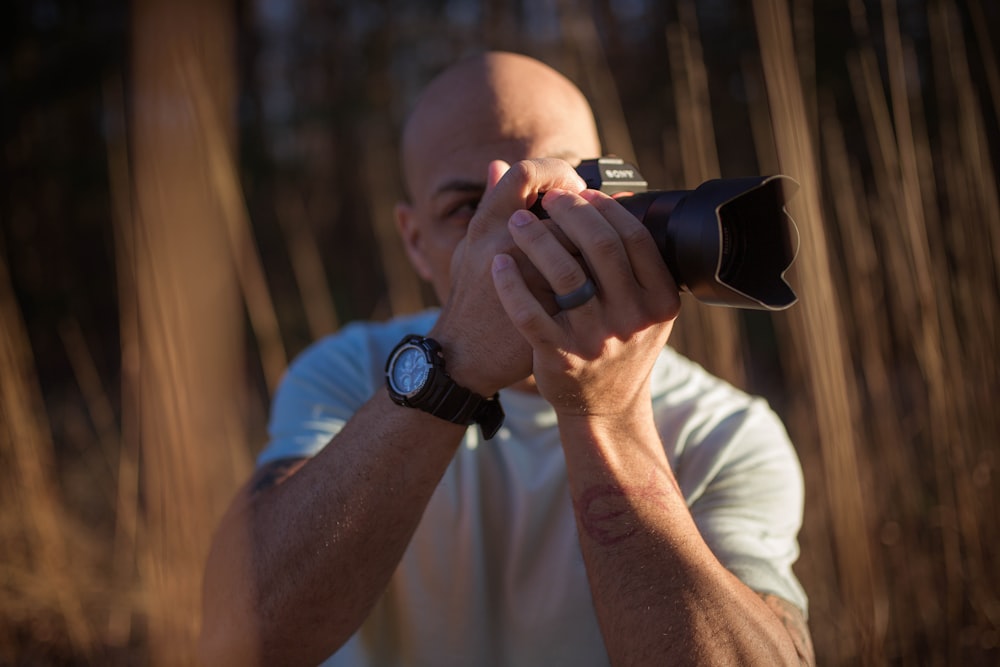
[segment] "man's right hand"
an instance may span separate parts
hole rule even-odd
[[[579,192],[586,188],[584,181],[566,161],[553,158],[520,161],[512,166],[498,159],[489,164],[486,190],[464,237],[456,248],[451,265],[451,290],[437,323],[430,333],[445,349],[448,372],[458,383],[486,396],[528,377],[532,371],[532,349],[511,322],[497,296],[491,274],[492,259],[499,254],[508,254],[515,259],[529,288],[538,300],[553,312],[558,310],[549,284],[513,241],[507,223],[514,212],[532,207],[540,193],[553,189]]]

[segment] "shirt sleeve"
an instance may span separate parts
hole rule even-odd
[[[269,442],[257,459],[257,467],[279,459],[311,457],[315,455],[337,435],[346,423],[375,393],[384,387],[384,364],[389,353],[405,333],[429,331],[437,316],[437,309],[428,310],[379,323],[358,321],[345,326],[337,333],[317,341],[298,356],[291,365],[279,385],[272,403],[269,425]]]
[[[359,330],[353,327],[346,327],[341,333],[321,340],[304,351],[291,365],[280,383],[272,404],[269,426],[270,441],[258,458],[257,466],[280,459],[310,457],[319,452],[370,397],[375,389],[369,359],[370,353]]]
[[[797,535],[802,522],[804,495],[802,472],[795,452],[783,425],[764,400],[749,399],[745,408],[730,412],[717,422],[706,426],[701,441],[682,455],[680,465],[699,470],[694,488],[684,488],[692,515],[704,539],[720,562],[752,590],[777,595],[807,612],[808,599],[791,568],[799,554]]]

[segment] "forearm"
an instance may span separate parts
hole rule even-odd
[[[793,637],[768,605],[720,564],[701,537],[673,475],[650,416],[640,413],[633,419],[611,423],[585,418],[559,419],[581,544],[597,614],[612,663],[618,665],[657,664],[800,664]]]
[[[245,488],[221,524],[206,567],[202,655],[208,664],[317,664],[343,644],[357,629],[384,590],[465,430],[416,410],[399,409],[380,391],[344,428],[328,446],[285,482],[267,489]]]

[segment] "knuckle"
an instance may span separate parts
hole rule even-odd
[[[630,224],[623,226],[621,237],[624,244],[631,247],[643,247],[654,243],[652,236],[644,226],[636,220],[636,224]]]
[[[550,279],[551,285],[557,292],[564,292],[577,288],[581,282],[580,276],[581,270],[578,264],[574,260],[556,262],[551,269]]]
[[[542,317],[538,310],[523,306],[513,308],[508,314],[511,321],[517,329],[528,333],[536,331],[541,327]]]
[[[605,216],[616,212],[620,205],[613,199],[606,196],[596,197],[590,200],[590,204]]]
[[[676,319],[680,312],[681,306],[681,301],[678,294],[673,294],[665,298],[650,299],[650,304],[653,309],[653,316],[656,321],[670,321]]]
[[[514,164],[508,172],[508,176],[514,180],[518,185],[523,186],[533,182],[537,176],[537,166],[532,162],[528,160],[523,160]]]
[[[608,256],[619,252],[621,248],[621,241],[619,237],[610,232],[599,232],[594,234],[591,241],[591,245],[595,252],[602,256]]]
[[[622,229],[634,226],[642,227],[641,223],[630,213],[614,198],[607,196],[595,198],[590,199],[591,204],[600,214],[617,228]]]
[[[545,194],[544,205],[546,209],[554,218],[561,217],[575,207],[574,197],[567,192],[551,191]]]
[[[544,224],[538,224],[536,220],[530,224],[514,227],[513,231],[513,235],[517,237],[521,243],[534,243],[552,234]]]

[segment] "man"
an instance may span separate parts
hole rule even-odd
[[[270,444],[260,458],[258,471],[224,518],[207,564],[202,648],[207,664],[400,665],[812,664],[812,649],[804,619],[805,597],[791,572],[802,505],[801,471],[783,428],[764,403],[731,388],[665,347],[679,304],[677,288],[644,227],[611,198],[587,189],[570,165],[601,154],[594,121],[582,93],[561,74],[523,55],[491,53],[459,62],[429,84],[403,129],[402,159],[410,200],[396,207],[397,223],[414,268],[435,287],[443,309],[378,324],[355,324],[314,346],[293,364],[274,403]],[[540,192],[550,222],[527,211]]]

